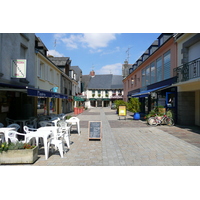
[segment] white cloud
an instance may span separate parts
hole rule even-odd
[[[49,50],[47,54],[51,55],[55,57],[65,57],[63,56],[65,55],[61,54],[55,50]]]
[[[101,68],[102,69],[96,70],[95,69],[96,74],[111,74],[118,75],[122,75],[122,64],[120,63],[116,63],[114,64],[106,65]]]
[[[105,47],[107,47],[109,42],[116,39],[116,38],[115,34],[111,33],[86,33],[85,32],[84,37],[83,43],[84,41],[87,45],[89,47],[93,49]]]
[[[61,41],[69,48],[76,49],[80,46],[86,48],[94,49],[95,50],[99,48],[102,48],[107,47],[109,42],[116,39],[116,34],[112,33],[85,33],[81,34],[70,34],[70,36],[66,38],[66,34],[56,34],[53,36],[57,39],[55,40]]]

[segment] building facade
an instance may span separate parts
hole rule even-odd
[[[29,117],[34,115],[34,110],[33,105],[35,100],[27,95],[27,87],[34,87],[36,83],[36,79],[35,60],[35,34],[31,33],[0,33],[0,118],[1,122],[5,124],[5,118],[8,117],[14,119],[21,119]]]
[[[95,71],[91,71],[90,75],[84,75],[83,78],[83,83],[85,86],[85,91],[82,93],[86,95],[86,99],[85,106],[89,108],[92,107],[109,107],[116,100],[123,99],[123,85],[122,81],[123,77],[120,75],[107,74],[103,75],[95,75]]]
[[[60,81],[61,92],[62,94],[67,95],[68,98],[66,99],[62,99],[61,105],[62,107],[62,111],[63,113],[67,113],[73,111],[73,81],[70,75],[70,71],[71,61],[69,57],[57,57],[49,56],[49,58],[61,71],[61,83]]]
[[[175,39],[176,44],[177,42],[177,49],[178,53],[177,60],[177,67],[174,71],[174,75],[177,76],[177,83],[173,85],[177,86],[178,104],[178,123],[186,125],[196,125],[200,126],[200,34],[192,33],[185,34],[176,34]]]
[[[173,111],[176,116],[177,112],[177,93],[176,86],[173,86],[176,80],[173,71],[176,66],[177,56],[177,51],[176,44],[174,41],[174,35],[169,33],[165,34],[163,32],[158,38],[132,66],[129,71],[129,75],[123,80],[124,88],[124,100],[128,101],[129,98],[136,97],[140,99],[141,105],[141,112],[146,114],[156,106],[163,106]]]

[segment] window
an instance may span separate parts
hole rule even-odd
[[[50,69],[50,82],[53,83],[54,83],[54,74],[52,69]]]
[[[164,56],[164,80],[170,78],[170,72],[171,64],[170,51],[169,51],[165,53]]]
[[[38,97],[37,110],[37,114],[45,114],[46,116],[47,112],[47,98],[42,98]]]
[[[162,79],[162,58],[161,57],[157,59],[156,64],[156,78],[157,82],[161,81]]]
[[[142,87],[145,86],[146,86],[145,72],[145,69],[143,69],[142,72]]]
[[[39,71],[39,76],[41,79],[45,79],[45,64],[41,61],[40,60]]]
[[[150,66],[147,66],[146,69],[146,85],[149,85],[150,83]]]
[[[135,75],[134,77],[135,87],[137,84],[137,75]]]
[[[150,67],[151,65],[151,84],[155,83],[155,63],[153,63],[155,62],[151,63]]]
[[[131,85],[132,87],[134,83],[134,79],[132,78],[131,78]]]

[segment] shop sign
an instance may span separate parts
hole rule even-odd
[[[16,60],[12,60],[11,63],[11,78],[26,78],[26,59],[14,59]]]
[[[119,106],[119,108],[118,115],[121,116],[126,116],[126,106]]]

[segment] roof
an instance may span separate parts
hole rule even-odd
[[[83,91],[86,91],[88,87],[88,85],[90,81],[91,78],[93,78],[89,75],[83,75],[82,78]]]
[[[64,66],[68,63],[66,62],[69,62],[69,57],[49,57],[50,60],[57,66]]]
[[[90,81],[88,85],[88,89],[123,89],[123,82],[122,84],[123,77],[120,75],[107,74],[105,75],[95,75],[95,77],[91,78]]]
[[[70,70],[72,70],[76,73],[78,78],[80,78],[82,75],[82,70],[78,67],[80,66],[70,66]]]
[[[41,39],[41,38],[36,36],[36,40],[38,41],[38,47],[44,48],[44,49],[48,51],[47,47],[45,46]]]

